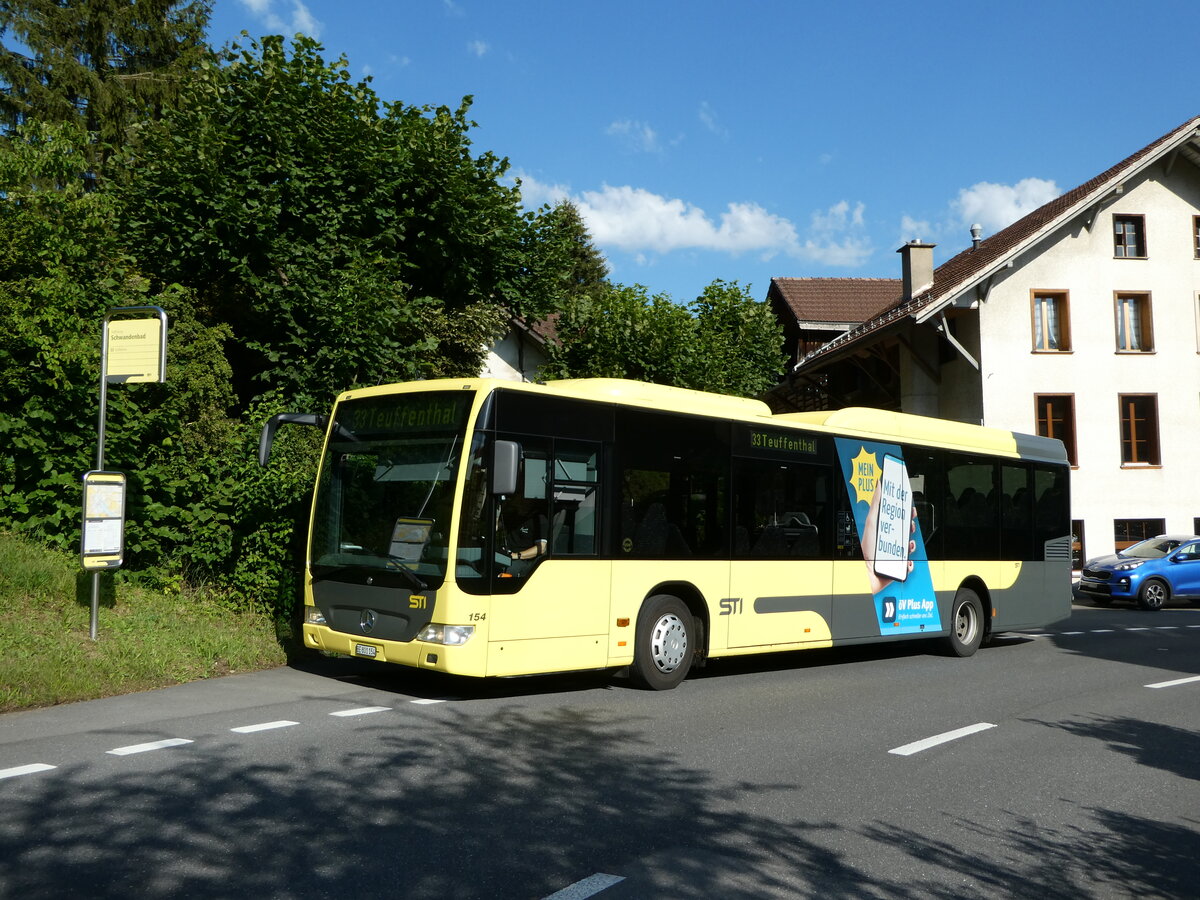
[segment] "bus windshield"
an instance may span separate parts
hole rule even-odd
[[[347,400],[337,405],[317,485],[310,555],[313,577],[320,580],[348,568],[371,568],[416,574],[424,583],[439,582],[445,577],[448,539],[456,473],[463,446],[463,435],[473,393],[447,392],[407,393]]]

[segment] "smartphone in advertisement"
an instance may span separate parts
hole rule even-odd
[[[876,574],[902,582],[908,577],[909,547],[912,538],[912,512],[913,506],[912,491],[906,467],[902,459],[885,453],[880,479],[876,489],[880,492],[877,517],[873,567]]]

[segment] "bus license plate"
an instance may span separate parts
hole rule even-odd
[[[360,644],[356,643],[354,652],[356,656],[375,658],[377,655],[378,650],[375,646]]]

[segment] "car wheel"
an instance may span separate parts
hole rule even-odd
[[[638,619],[634,660],[631,670],[632,677],[644,687],[654,690],[667,690],[675,687],[685,679],[695,654],[695,626],[693,617],[686,606],[679,598],[666,594],[649,597],[644,604]]]
[[[1138,603],[1141,608],[1152,611],[1158,611],[1170,597],[1170,589],[1167,583],[1156,578],[1147,580],[1141,587],[1138,594]]]
[[[946,639],[946,647],[950,654],[960,657],[968,657],[974,654],[981,644],[984,631],[984,620],[982,603],[974,590],[962,588],[956,594],[952,604],[950,622],[950,632]]]

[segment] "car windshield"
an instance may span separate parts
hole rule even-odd
[[[399,393],[346,401],[338,404],[319,479],[314,516],[311,555],[314,572],[345,567],[389,569],[403,568],[422,577],[433,576],[435,581],[445,573],[448,528],[463,432],[472,397],[468,392]]]
[[[1120,551],[1120,556],[1147,559],[1162,558],[1179,546],[1181,541],[1176,539],[1158,538],[1152,538],[1140,542]]]

